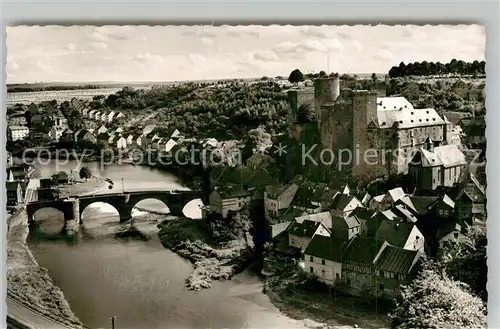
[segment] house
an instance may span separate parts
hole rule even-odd
[[[347,217],[350,213],[352,211],[358,207],[363,207],[363,204],[354,196],[338,193],[334,198],[331,204],[331,208],[335,216],[343,217]]]
[[[333,286],[341,283],[342,265],[342,255],[348,243],[343,240],[339,240],[330,235],[324,234],[315,234],[307,246],[304,251],[304,270],[311,274],[316,276],[318,281]]]
[[[303,216],[307,214],[305,211],[294,207],[289,207],[289,208],[281,210],[278,217],[272,223],[268,223],[269,235],[270,238],[273,239],[288,228],[288,227],[295,219],[295,218]]]
[[[162,140],[164,139],[160,137],[158,138],[153,140],[151,145],[152,149],[158,150],[160,149],[160,145],[165,141]]]
[[[471,147],[475,147],[484,146],[486,142],[486,123],[484,117],[472,117],[470,118],[464,118],[460,120],[460,126],[465,136],[463,141],[467,146]]]
[[[289,184],[278,184],[266,186],[264,190],[264,208],[267,220],[278,217],[281,210],[289,208],[292,202],[299,187],[294,183]]]
[[[28,127],[24,126],[9,126],[8,129],[8,138],[10,141],[14,141],[23,140],[27,138],[28,138],[30,132]]]
[[[88,118],[89,114],[90,110],[91,112],[90,108],[84,108],[82,111],[82,117],[84,118]]]
[[[11,166],[11,167],[7,169],[7,181],[13,182],[16,181],[25,181],[27,178],[27,174],[24,166]]]
[[[86,142],[90,143],[95,144],[97,141],[96,137],[89,131],[86,129],[79,129],[75,134],[75,142]]]
[[[158,149],[163,152],[170,152],[175,145],[177,145],[177,142],[172,139],[167,140],[161,140],[161,142],[158,142]]]
[[[74,133],[69,127],[62,132],[60,139],[60,141],[69,142],[74,142]]]
[[[421,250],[423,251],[425,243],[425,238],[416,225],[402,221],[396,220],[383,220],[375,234],[375,239],[382,241],[386,241],[392,245],[398,247],[409,250]]]
[[[274,158],[267,154],[261,152],[257,152],[247,159],[246,164],[246,166],[253,169],[264,168],[265,168],[270,164],[275,162]]]
[[[108,146],[114,146],[112,147],[116,146],[116,141],[118,138],[118,136],[114,135],[109,135],[108,141],[107,142]]]
[[[124,131],[122,127],[118,127],[115,131],[116,134],[120,134],[124,132],[122,131]]]
[[[361,224],[355,216],[341,217],[337,216],[333,216],[331,222],[332,220],[332,226],[331,230],[332,232],[332,236],[339,240],[348,241],[354,237],[360,234],[360,228]]]
[[[390,190],[386,193],[380,203],[379,208],[378,210],[383,211],[391,208],[395,206],[395,202],[404,197],[406,194],[402,188],[398,187]]]
[[[227,218],[231,212],[237,212],[241,210],[250,203],[251,197],[252,194],[246,189],[240,186],[234,186],[230,185],[223,187],[216,187],[212,192],[209,197],[210,203],[209,207],[211,211],[220,214],[223,218]]]
[[[464,189],[471,197],[475,204],[476,203],[481,204],[485,204],[486,200],[486,194],[484,186],[481,184],[474,174],[470,173]]]
[[[375,214],[375,212],[369,209],[362,207],[357,207],[350,213],[348,217],[354,217],[360,223],[359,228],[359,234],[365,236],[366,236],[368,231],[367,224],[371,217],[372,218]]]
[[[100,121],[101,120],[101,116],[103,115],[100,111],[96,111],[94,114],[94,118],[96,121]]]
[[[358,296],[369,294],[375,296],[393,298],[397,296],[401,285],[408,284],[412,279],[415,273],[414,269],[422,255],[422,251],[408,250],[394,246],[385,241],[379,241],[368,238],[356,237],[348,246],[343,255],[341,280],[343,284],[342,287],[350,294]]]
[[[48,134],[49,135],[49,139],[55,142],[58,142],[62,136],[65,129],[54,126],[50,129],[50,130]]]
[[[441,187],[451,187],[458,183],[462,175],[467,164],[465,156],[456,145],[451,144],[433,148],[429,151],[422,148],[418,150],[409,165],[409,174],[413,181],[416,187],[422,190],[435,190]]]
[[[95,113],[97,113],[97,110],[90,110],[88,113],[88,118],[92,120],[96,119],[95,118]]]
[[[120,136],[120,137],[116,139],[116,145],[117,149],[121,149],[122,150],[127,148],[127,139],[122,136]]]
[[[126,137],[127,145],[132,145],[136,139],[137,138],[133,135],[135,134],[130,134]]]
[[[455,215],[455,202],[449,197],[445,194],[437,203],[435,207],[435,211],[438,217],[443,218],[449,219]]]
[[[310,214],[314,213],[321,212],[322,208],[320,203],[312,201],[312,191],[310,186],[301,185],[297,190],[293,199],[291,205],[295,207],[303,210]]]
[[[462,233],[463,229],[461,225],[453,221],[450,221],[438,229],[437,239],[439,243],[439,250],[450,244],[466,241],[466,235]]]
[[[124,118],[126,116],[123,113],[119,112],[117,112],[113,117],[113,121],[116,121]]]
[[[23,202],[22,191],[22,187],[20,182],[16,181],[9,182],[8,180],[6,183],[7,195],[7,206],[16,206],[20,203]]]
[[[457,125],[453,127],[452,136],[452,144],[459,146],[461,146],[463,140],[465,143],[465,138],[466,136],[461,127]]]
[[[327,212],[323,212],[310,214],[307,213],[301,216],[295,218],[295,221],[301,222],[306,220],[308,221],[321,223],[330,230],[333,228],[332,225],[332,216],[330,212],[326,211]]]
[[[369,193],[362,191],[358,192],[353,195],[364,205],[362,206],[368,207],[371,199],[371,195]]]
[[[289,242],[289,247],[299,249],[303,252],[313,237],[317,234],[319,235],[330,236],[331,233],[326,226],[319,222],[312,221],[306,220],[295,220],[288,226],[287,230]]]
[[[97,138],[98,143],[102,144],[104,146],[102,147],[107,147],[109,142],[109,140],[111,136],[109,133],[105,132],[98,134],[96,140]]]
[[[109,123],[113,122],[114,117],[116,114],[116,112],[114,111],[112,111],[108,113],[106,117],[106,121]]]
[[[439,200],[439,197],[435,196],[424,196],[410,195],[412,196],[407,195],[396,202],[396,205],[403,204],[407,210],[413,213],[418,219],[423,217],[433,212],[435,206]]]
[[[97,135],[98,135],[108,132],[108,128],[107,130],[106,126],[102,125],[97,129]]]
[[[372,198],[369,203],[369,208],[374,211],[376,211],[380,209],[382,201],[386,195],[384,194],[380,194],[382,195],[378,195]]]
[[[110,112],[105,112],[107,113],[102,113],[101,116],[100,121],[104,123],[107,123],[108,121],[108,113]]]

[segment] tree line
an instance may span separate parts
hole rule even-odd
[[[414,76],[418,76],[441,75],[446,74],[469,75],[482,75],[486,74],[485,69],[485,61],[480,62],[476,60],[472,62],[466,62],[462,60],[452,59],[449,63],[433,62],[426,62],[428,61],[410,63],[406,64],[402,61],[398,66],[394,66],[388,71],[391,78],[395,77]]]

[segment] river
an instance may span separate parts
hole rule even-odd
[[[76,244],[69,244],[63,239],[57,239],[30,241],[30,247],[39,264],[49,270],[55,282],[63,291],[73,310],[86,326],[93,328],[110,328],[110,317],[116,316],[116,329],[179,329],[232,328],[236,329],[251,328],[287,328],[292,329],[305,328],[304,324],[281,314],[262,292],[262,281],[247,270],[228,281],[215,282],[210,289],[195,293],[184,288],[185,279],[194,269],[190,263],[162,246],[156,235],[148,241],[116,239],[112,233],[118,225],[118,218],[113,207],[100,204],[92,204],[83,212],[84,228],[81,233],[81,237]],[[87,163],[93,174],[108,177],[115,181],[114,189],[155,188],[161,187],[174,188],[182,187],[178,180],[171,174],[147,167],[116,164],[100,168],[98,163]],[[157,217],[136,210],[134,214],[141,230],[156,232]],[[76,162],[70,162],[62,166],[57,166],[52,162],[40,167],[41,173],[46,176],[59,170],[78,170]],[[185,215],[196,218],[200,213],[198,202],[194,201],[185,208]],[[167,208],[158,201],[144,201],[141,207],[152,208],[156,211],[162,211]]]

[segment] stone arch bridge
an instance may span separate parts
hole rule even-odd
[[[141,201],[147,199],[156,199],[161,201],[166,204],[170,211],[169,215],[178,216],[183,216],[183,210],[186,204],[193,200],[201,199],[205,205],[208,202],[206,193],[200,190],[163,190],[161,191],[141,191],[117,193],[90,195],[92,196],[76,196],[63,199],[31,202],[26,205],[26,209],[28,217],[28,220],[31,224],[34,220],[33,216],[39,210],[45,208],[55,208],[63,213],[65,221],[74,221],[79,224],[81,221],[82,214],[86,207],[93,203],[100,202],[109,204],[119,211],[120,222],[126,222],[132,218],[132,209]]]

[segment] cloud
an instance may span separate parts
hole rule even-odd
[[[324,28],[317,26],[303,26],[301,27],[300,28],[300,33],[305,36],[312,37],[321,38],[325,38],[325,39],[329,37],[329,33],[326,32]]]
[[[258,51],[253,54],[253,58],[257,60],[265,62],[272,61],[279,61],[279,58],[275,51],[269,50],[264,50],[262,51]]]
[[[351,40],[352,38],[349,34],[342,32],[338,32],[337,35],[340,39],[347,40]]]
[[[162,56],[158,55],[153,55],[148,52],[144,53],[140,53],[138,54],[133,58],[138,62],[147,65],[147,64],[158,63],[164,63],[164,59]]]
[[[361,51],[363,48],[362,44],[359,41],[355,40],[352,43],[352,45],[356,51]]]
[[[6,69],[8,72],[12,72],[16,71],[20,69],[20,67],[16,61],[12,59],[7,59],[6,68]]]
[[[47,71],[51,70],[51,66],[46,64],[41,61],[36,61],[35,66],[36,64],[36,67],[43,71]]]
[[[207,63],[207,59],[203,56],[199,54],[191,54],[188,56],[190,61],[194,64],[199,64],[204,65]]]
[[[382,60],[389,60],[394,58],[394,56],[392,52],[386,49],[378,49],[374,56],[375,59]]]
[[[213,45],[213,40],[210,38],[203,37],[202,39],[201,37],[201,40],[204,44],[209,45]]]
[[[423,41],[427,39],[427,35],[425,32],[415,29],[415,27],[411,27],[411,29],[408,29],[403,32],[403,36],[412,40],[417,41]]]

